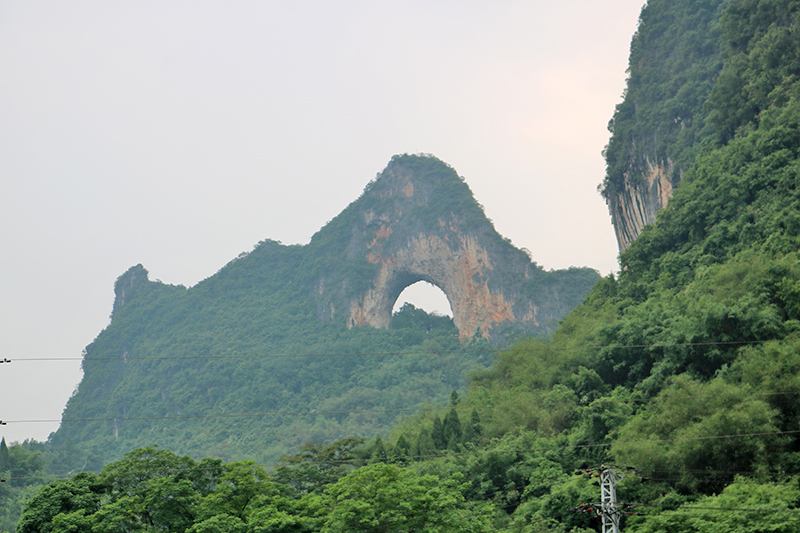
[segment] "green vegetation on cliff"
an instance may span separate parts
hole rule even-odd
[[[621,257],[621,274],[598,283],[585,302],[565,318],[551,340],[521,342],[502,354],[490,370],[476,373],[458,411],[462,417],[474,410],[481,420],[482,438],[458,448],[464,456],[442,449],[440,458],[422,462],[418,469],[443,475],[460,470],[470,482],[469,499],[492,501],[505,512],[496,523],[510,531],[570,531],[572,527],[597,528],[598,522],[569,510],[580,503],[598,501],[600,489],[573,471],[605,464],[631,465],[644,470],[618,486],[619,500],[640,504],[636,514],[625,518],[625,531],[796,531],[800,511],[795,477],[800,473],[800,264],[800,85],[794,65],[800,56],[800,3],[785,1],[714,2],[719,9],[707,22],[718,37],[719,56],[708,55],[707,65],[720,61],[719,77],[696,107],[704,113],[707,125],[691,150],[697,154],[668,206]],[[650,1],[646,7],[632,51],[632,65],[644,42],[655,55],[672,53],[673,46],[692,25],[688,13],[666,27],[648,22],[669,19],[684,2]],[[440,425],[431,414],[396,428],[406,442],[422,441]],[[644,81],[631,78],[630,94],[642,84],[665,81],[661,73]],[[681,74],[666,79],[670,88],[681,90]],[[654,97],[637,105],[662,107],[664,100]],[[666,146],[682,151],[678,138]],[[701,13],[705,2],[693,2]],[[662,112],[640,108],[640,114]]]
[[[252,458],[267,462],[309,440],[325,441],[348,435],[366,436],[390,425],[399,410],[420,406],[421,402],[442,398],[454,388],[464,387],[466,372],[475,365],[487,363],[491,348],[481,339],[467,346],[461,345],[450,317],[435,317],[408,305],[395,316],[400,326],[389,330],[339,327],[316,319],[313,299],[303,294],[292,295],[292,285],[281,281],[281,269],[264,268],[263,277],[239,264],[258,260],[259,250],[233,264],[224,284],[212,279],[190,290],[152,284],[121,309],[110,326],[85,350],[84,378],[65,411],[62,427],[50,440],[57,447],[70,440],[85,450],[97,449],[108,460],[133,447],[155,444],[199,457],[212,456],[234,459]],[[290,265],[292,249],[281,252]]]
[[[601,189],[606,199],[619,190],[625,180],[634,180],[645,174],[648,166],[671,162],[674,172],[681,174],[689,168],[704,141],[713,131],[707,123],[708,108],[704,106],[722,67],[723,44],[718,23],[721,11],[728,2],[724,0],[675,0],[666,4],[658,3],[643,9],[638,30],[632,40],[628,72],[629,76],[623,100],[617,107],[608,127],[612,135],[606,148],[607,174]]]
[[[366,187],[364,194],[311,238],[307,246],[264,241],[191,289],[149,281],[143,265],[134,266],[117,280],[112,321],[84,351],[84,378],[64,411],[62,425],[48,443],[66,456],[55,473],[92,467],[117,458],[130,449],[154,444],[196,457],[210,456],[236,460],[251,459],[268,463],[308,441],[328,441],[350,436],[367,437],[389,429],[399,414],[445,399],[452,390],[465,387],[469,370],[489,365],[491,354],[507,332],[544,334],[555,327],[554,321],[580,302],[599,276],[589,268],[546,272],[496,232],[466,184],[450,166],[430,156],[395,156],[385,171]],[[495,335],[491,346],[484,337],[459,332],[451,318],[433,316],[407,305],[392,318],[388,328],[346,327],[358,323],[351,317],[376,279],[380,267],[374,256],[403,253],[407,243],[438,231],[446,239],[480,242],[488,255],[472,278],[491,272],[490,291],[502,290],[510,306],[534,301],[543,314],[536,326],[514,322]],[[395,287],[398,291],[421,278],[410,270]],[[419,262],[436,266],[437,256],[425,256]],[[461,249],[463,242],[447,242],[448,248]]]
[[[642,116],[651,116],[657,130],[663,126],[666,158],[692,154],[683,179],[666,209],[621,256],[621,272],[600,281],[550,338],[523,340],[503,352],[490,368],[475,371],[465,395],[454,393],[427,412],[407,417],[386,434],[361,444],[352,440],[306,446],[272,473],[277,509],[313,530],[386,531],[447,530],[445,524],[415,524],[415,508],[449,517],[450,528],[470,523],[476,531],[535,532],[586,532],[600,529],[596,515],[572,512],[576,505],[598,501],[600,490],[586,471],[602,464],[631,465],[642,470],[617,485],[618,500],[639,505],[622,519],[625,532],[794,532],[800,519],[800,284],[800,80],[796,66],[800,58],[800,3],[788,0],[733,0],[721,2],[651,0],[642,12],[642,22],[632,47],[632,66],[638,57],[694,57],[677,69],[631,71],[628,97],[652,85],[636,104]],[[705,117],[691,139],[682,138],[660,95],[685,95],[695,117]],[[230,511],[220,510],[217,531],[252,531],[252,520],[234,528]],[[58,497],[42,492],[23,518],[37,516]],[[68,508],[47,523],[90,516]],[[708,44],[697,52],[675,48],[679,42]],[[431,324],[434,320],[408,313],[402,322]],[[430,508],[433,490],[445,508]],[[617,164],[609,144],[609,170]],[[328,502],[316,508],[307,502]]]
[[[654,9],[648,4],[641,12],[638,31],[632,39],[627,85],[623,98],[608,125],[611,136],[604,152],[607,164],[606,176],[599,188],[609,208],[620,251],[624,251],[641,233],[643,227],[656,221],[658,211],[666,206],[669,198],[704,147],[714,143],[713,111],[707,103],[721,72],[725,45],[721,34],[720,15],[727,4],[727,0],[677,0],[667,5],[659,5]]]

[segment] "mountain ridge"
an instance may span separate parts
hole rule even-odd
[[[117,458],[130,447],[158,443],[198,456],[210,453],[224,457],[270,460],[307,441],[369,435],[389,426],[397,414],[392,409],[434,401],[465,385],[468,369],[488,364],[490,351],[518,336],[547,335],[560,318],[581,301],[600,275],[587,267],[547,272],[496,232],[462,178],[448,165],[431,156],[394,156],[384,172],[366,186],[363,194],[315,234],[307,245],[286,245],[266,239],[228,263],[214,275],[189,288],[150,281],[144,265],[133,266],[117,279],[111,322],[86,349],[83,362],[84,377],[64,411],[62,424],[51,440],[57,445],[70,441],[86,448],[96,447],[104,458]],[[454,318],[430,316],[412,307],[400,313],[407,317],[393,326],[392,307],[403,288],[421,279],[438,285],[451,301]],[[310,416],[304,430],[289,430],[297,421],[281,421],[278,412],[353,412],[349,415]],[[207,415],[241,416],[197,422]],[[247,413],[273,413],[266,417],[247,419]],[[386,353],[405,353],[403,360],[394,360]],[[341,353],[339,359],[313,356]],[[383,414],[359,415],[358,411],[379,411]],[[174,420],[167,434],[164,419]]]

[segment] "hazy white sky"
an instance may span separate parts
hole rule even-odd
[[[115,279],[130,266],[141,262],[155,279],[189,286],[213,274],[227,262],[265,238],[301,244],[351,202],[396,153],[432,153],[454,167],[465,178],[500,233],[527,250],[545,269],[590,265],[604,274],[616,269],[617,248],[607,209],[596,189],[605,174],[601,152],[608,139],[606,125],[623,91],[629,44],[644,0],[474,1],[465,0],[299,1],[25,1],[0,0],[0,355],[15,361],[0,366],[0,420],[11,420],[0,432],[7,440],[44,439],[58,424],[13,423],[17,420],[57,419],[81,376],[79,362],[33,362],[24,358],[77,356],[109,322]]]

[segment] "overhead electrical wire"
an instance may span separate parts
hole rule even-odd
[[[533,353],[540,350],[567,351],[574,350],[609,349],[633,349],[712,346],[730,346],[759,344],[769,342],[776,339],[768,340],[730,341],[710,341],[702,342],[605,345],[562,346],[545,345],[534,347],[498,349],[472,350],[413,351],[341,353],[317,354],[312,353],[298,354],[260,354],[242,355],[232,354],[226,355],[190,356],[153,356],[107,357],[17,357],[6,362],[18,361],[25,362],[83,361],[122,361],[129,362],[139,360],[171,360],[190,359],[199,360],[232,359],[287,358],[322,357],[353,357],[376,356],[411,355],[487,354],[508,352],[513,353]]]
[[[409,408],[381,409],[359,409],[319,411],[315,409],[304,411],[252,413],[190,415],[175,415],[132,417],[110,417],[59,419],[44,419],[0,420],[0,426],[9,423],[39,423],[72,422],[118,421],[133,420],[163,420],[186,419],[221,418],[249,418],[283,416],[335,415],[346,414],[373,413],[391,413],[436,411],[452,409],[462,412],[477,410],[481,411],[494,408],[497,406],[476,406],[464,405],[460,407],[451,405],[443,406],[428,406]],[[567,406],[584,407],[589,405],[593,402],[586,403],[579,401],[548,401],[541,403],[540,407]],[[742,396],[742,398],[767,396],[798,395],[800,391],[776,391],[774,392],[750,392]],[[640,403],[653,401],[653,398],[632,398],[628,400],[611,398],[607,396],[601,396],[596,400],[611,400],[617,403]],[[698,399],[719,396],[716,394],[686,395],[672,395],[667,399]],[[521,404],[507,405],[502,407],[529,407],[529,404]]]
[[[675,442],[684,442],[766,436],[800,434],[800,430],[776,431],[758,432],[688,437],[681,437],[661,439],[650,439],[625,441],[624,444],[645,444]],[[269,413],[267,414],[241,415],[209,415],[162,417],[105,418],[81,419],[67,419],[60,422],[110,421],[119,422],[138,420],[166,420],[184,418],[192,419],[215,418],[247,417],[280,416],[285,415],[281,413]],[[287,415],[311,415],[345,413],[353,413],[415,411],[415,409],[398,409],[394,410],[363,410],[317,412],[313,411],[298,413],[284,413]],[[581,444],[561,445],[542,449],[610,447],[613,443],[603,443],[601,444]],[[54,420],[32,420],[14,421],[18,423],[43,422],[59,422]],[[462,452],[454,452],[449,455],[460,455]],[[518,452],[521,450],[508,450]]]
[[[397,355],[436,355],[482,353],[497,353],[502,350],[491,349],[493,350],[455,350],[447,351],[395,352],[336,353],[322,354],[288,354],[232,355],[188,356],[132,356],[127,358],[119,357],[87,357],[35,358],[15,358],[14,361],[36,362],[41,361],[122,361],[127,362],[141,360],[209,360],[242,359],[281,358],[332,357],[392,356]]]
[[[614,443],[586,443],[584,444],[565,444],[537,445],[533,448],[515,449],[492,449],[472,450],[457,452],[450,450],[442,452],[404,456],[398,459],[408,460],[447,458],[511,453],[533,455],[555,450],[599,448],[610,448]],[[698,437],[667,439],[652,439],[631,441],[626,444],[637,444],[690,441],[716,439],[728,439],[732,438],[788,434],[799,434],[800,430],[764,432],[738,434],[727,434]],[[689,472],[707,474],[717,474],[721,473],[736,474],[768,475],[782,477],[794,476],[798,474],[775,472],[777,473],[714,470],[704,471],[674,470],[657,470],[665,472]],[[298,464],[321,465],[344,465],[356,463],[368,463],[372,458],[355,457],[347,459],[332,459],[316,462],[302,462]],[[76,474],[50,474],[44,475],[10,477],[6,479],[30,479],[71,477]],[[294,466],[294,464],[281,464],[257,465],[253,466]],[[175,469],[155,469],[150,472],[170,472]],[[200,467],[189,467],[186,471],[204,470]],[[649,472],[655,469],[643,468],[641,470]],[[630,479],[636,479],[641,477],[630,476]],[[121,471],[121,473],[133,473],[132,472]],[[217,467],[207,467],[212,470]]]
[[[414,455],[405,456],[399,459],[406,461],[485,455],[513,453],[539,456],[542,452],[568,448],[603,447],[610,446],[606,444],[591,444],[589,445],[568,445],[539,447],[535,450],[525,449],[490,450],[473,450],[462,452],[455,452],[449,451],[442,453]],[[347,459],[333,459],[317,462],[258,464],[250,465],[254,468],[273,468],[284,467],[292,469],[299,465],[314,466],[327,465],[332,467],[337,466],[355,466],[368,464],[374,462],[372,458],[366,457],[356,457]],[[62,474],[48,474],[6,477],[6,481],[37,479],[66,479],[78,474],[74,472]],[[180,469],[181,473],[207,471],[225,468],[225,464],[203,467],[197,466]],[[682,481],[679,479],[658,479],[650,477],[630,476],[625,478],[643,481]],[[751,474],[768,475],[784,479],[798,475],[790,473],[771,473],[751,472]],[[174,473],[179,469],[171,468],[157,468],[147,470],[149,474]],[[121,475],[138,473],[142,470],[113,470],[114,475]],[[773,485],[791,485],[797,482],[767,481]],[[521,492],[529,485],[515,485],[511,487]],[[651,507],[661,507],[668,510],[668,506],[647,504]],[[646,504],[637,504],[638,507]],[[504,486],[509,489],[509,484]],[[737,474],[733,471],[729,474]]]
[[[447,407],[421,407],[420,408],[386,409],[354,410],[310,411],[278,412],[235,414],[193,415],[185,415],[142,417],[113,417],[62,419],[39,419],[17,420],[0,420],[0,423],[27,423],[80,422],[94,422],[113,421],[118,422],[148,420],[204,419],[215,418],[248,418],[292,416],[330,415],[345,414],[374,413],[390,413],[413,412],[431,410],[443,410]]]
[[[671,511],[681,514],[685,514],[685,511],[700,510],[723,511],[756,512],[767,512],[771,513],[782,512],[800,513],[800,508],[788,509],[771,509],[749,508],[737,507],[697,506],[690,502],[686,502],[684,505],[688,506],[671,509],[664,505],[644,504],[636,504],[637,507],[651,507],[660,508],[665,510],[671,512],[670,516],[674,516]]]
[[[58,419],[26,419],[14,420],[4,419],[0,420],[0,425],[23,423],[48,423],[121,421],[166,420],[222,418],[246,418],[324,415],[359,414],[409,413],[439,411],[454,409],[458,412],[465,413],[473,410],[480,411],[492,410],[499,406],[481,406],[459,405],[433,406],[429,405],[411,408],[379,409],[360,409],[320,411],[315,409],[307,411],[218,414],[194,415],[174,415],[131,417],[109,417]],[[579,401],[548,401],[536,406],[543,407],[567,406],[578,407],[586,407],[593,402],[586,403]],[[783,391],[779,392],[750,392],[740,398],[744,399],[751,397],[791,395],[799,395],[800,391]],[[650,402],[654,398],[633,398],[628,400],[616,399],[606,396],[601,396],[596,400],[610,400],[621,404]],[[704,394],[689,396],[670,396],[669,399],[699,399],[719,396],[714,394]],[[510,405],[502,404],[502,408],[515,407],[529,407],[529,404],[514,404]]]

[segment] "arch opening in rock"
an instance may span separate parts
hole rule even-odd
[[[452,318],[453,314],[450,303],[445,293],[438,287],[431,283],[421,280],[404,288],[394,303],[392,311],[393,316],[406,303],[414,305],[417,309],[421,309],[430,314],[435,314],[441,316],[448,316]]]

